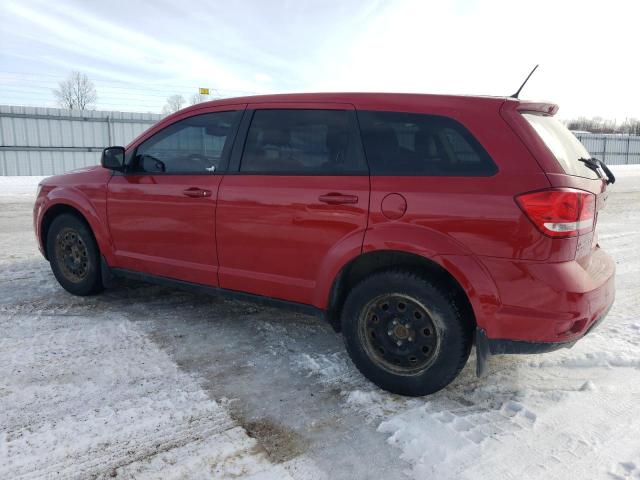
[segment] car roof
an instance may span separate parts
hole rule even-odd
[[[262,95],[227,98],[197,104],[182,110],[184,112],[208,107],[237,104],[288,103],[343,103],[352,104],[357,107],[370,106],[393,107],[403,107],[407,105],[411,105],[423,107],[459,107],[490,103],[498,105],[505,101],[506,97],[460,95],[444,95],[411,93],[339,92],[327,92],[323,93],[293,93]]]

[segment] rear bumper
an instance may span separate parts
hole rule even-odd
[[[486,332],[482,328],[477,328],[475,335],[475,343],[477,360],[476,365],[476,370],[477,376],[481,377],[486,373],[487,365],[487,360],[490,355],[513,354],[536,354],[552,352],[564,348],[571,348],[582,337],[566,342],[533,342],[502,339],[491,339],[486,336]],[[609,311],[610,306],[599,318],[595,320],[582,336],[587,335],[604,320]]]
[[[583,336],[598,322],[602,320],[612,305],[615,297],[615,263],[602,249],[596,248],[591,254],[588,264],[584,265],[577,261],[552,263],[522,262],[512,260],[489,258],[482,259],[495,282],[499,294],[500,304],[489,318],[479,325],[496,345],[502,343],[504,352],[517,346],[510,346],[513,342],[571,344]]]
[[[576,342],[589,333],[604,320],[609,310],[607,310],[597,319],[592,324],[581,337],[565,342],[534,342],[516,340],[500,339],[491,339],[486,337],[486,333],[481,329],[477,329],[476,340],[480,339],[486,341],[489,353],[493,355],[506,354],[535,354],[552,352],[564,348],[571,348]]]
[[[549,352],[563,348],[569,348],[604,320],[613,304],[615,295],[615,262],[603,251],[598,247],[592,252],[589,264],[583,265],[576,261],[556,263],[525,263],[499,259],[483,260],[491,272],[500,294],[501,305],[497,308],[494,316],[483,325],[479,325],[476,332],[477,372],[479,376],[485,372],[487,356],[502,354],[533,354]]]

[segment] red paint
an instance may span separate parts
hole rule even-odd
[[[223,180],[219,194],[217,240],[220,253],[220,283],[222,287],[304,303],[312,303],[323,264],[336,256],[342,261],[345,254],[359,254],[366,226],[369,191],[369,181],[367,176],[349,176],[327,177],[322,176],[228,175]],[[321,196],[335,191],[358,198],[356,203],[328,204],[318,200]]]
[[[191,282],[217,286],[218,259],[215,238],[216,200],[215,196],[222,177],[215,175],[119,175],[113,177],[108,185],[107,206],[108,225],[115,250],[116,264],[120,267]],[[208,196],[191,196],[199,190],[209,192]]]
[[[406,200],[402,195],[395,193],[390,193],[382,200],[381,207],[381,211],[386,218],[392,220],[396,220],[402,217],[405,213],[407,209],[407,204]]]
[[[400,111],[449,116],[464,125],[480,142],[498,166],[498,173],[489,177],[427,177],[351,175],[337,176],[248,175],[232,172],[209,175],[113,175],[105,169],[96,168],[48,178],[34,208],[34,225],[42,246],[42,218],[51,207],[62,203],[74,208],[87,220],[109,265],[182,280],[279,298],[326,308],[334,280],[344,266],[363,253],[390,250],[406,252],[425,257],[445,268],[466,291],[478,324],[492,338],[538,341],[566,341],[580,337],[612,303],[614,294],[614,263],[598,246],[594,229],[564,238],[553,238],[536,227],[515,201],[519,195],[553,188],[578,189],[594,199],[595,216],[606,200],[604,181],[568,176],[536,133],[521,115],[522,110],[555,114],[556,105],[499,98],[396,94],[333,94],[278,95],[215,101],[190,107],[163,120],[128,145],[128,152],[161,129],[191,115],[217,111],[268,108],[311,108]]]

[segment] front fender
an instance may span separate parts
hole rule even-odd
[[[39,238],[42,234],[42,222],[48,211],[57,206],[62,205],[71,207],[79,212],[87,222],[92,230],[101,253],[106,259],[108,263],[112,263],[114,248],[108,229],[104,222],[105,214],[101,215],[98,210],[106,207],[106,195],[97,194],[99,206],[95,206],[96,198],[91,199],[86,193],[77,188],[69,186],[60,186],[54,188],[46,194],[42,207],[40,209],[38,217],[38,232]],[[43,244],[47,239],[41,238]]]

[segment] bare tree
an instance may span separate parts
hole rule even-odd
[[[185,103],[185,99],[182,95],[176,94],[178,95],[173,95],[167,98],[166,103],[162,110],[163,113],[168,115],[177,111],[180,110]]]
[[[193,94],[190,98],[190,104],[193,105],[197,104],[202,103],[209,100],[209,97],[210,96],[198,93],[197,94]]]
[[[621,124],[620,129],[622,133],[627,133],[631,135],[640,135],[640,120],[633,118],[628,118]]]
[[[619,125],[615,119],[607,119],[597,116],[592,118],[580,117],[575,119],[571,119],[565,122],[567,126],[570,130],[578,130],[601,134],[610,133],[619,133],[636,135],[640,134],[640,121],[633,118],[627,118],[621,123]]]
[[[59,82],[59,88],[54,90],[53,93],[57,100],[59,105],[64,108],[83,110],[93,107],[97,99],[97,95],[95,87],[92,81],[84,74],[77,71],[73,71],[66,80]]]

